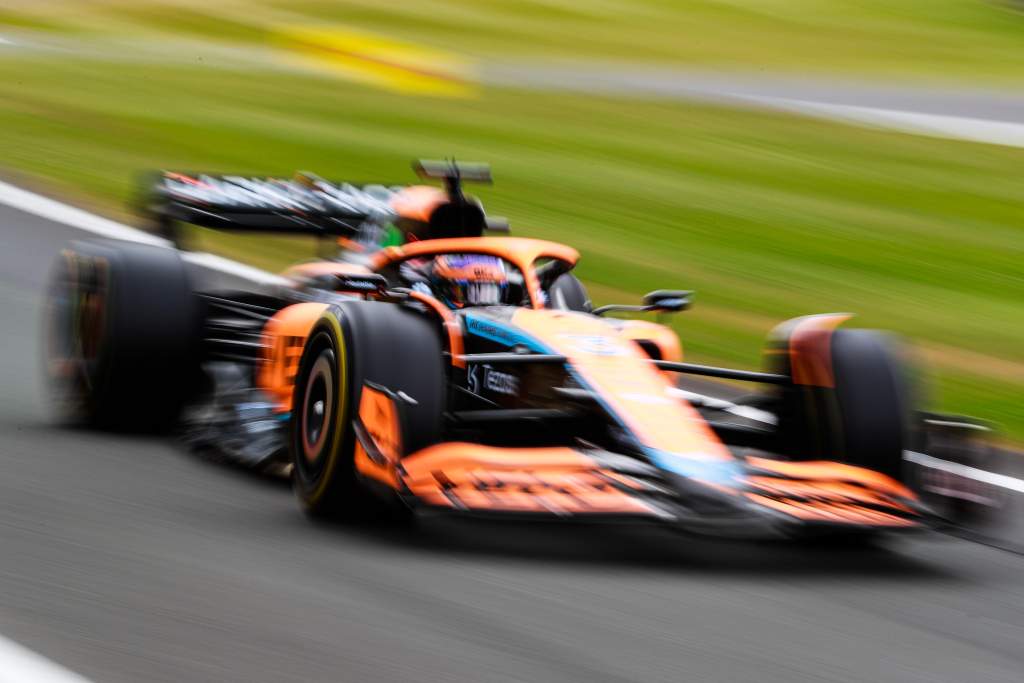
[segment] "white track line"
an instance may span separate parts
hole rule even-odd
[[[171,242],[131,227],[115,222],[0,181],[0,202],[15,209],[104,237],[168,248],[174,247]],[[0,635],[0,683],[91,683],[87,679]],[[182,254],[184,259],[194,264],[255,282],[267,284],[285,283],[284,279],[262,270],[210,254],[186,252]],[[15,230],[17,226],[1,226],[5,230]]]
[[[835,104],[784,98],[756,96],[736,96],[744,99],[775,108],[851,124],[894,130],[913,134],[1014,147],[1024,147],[1024,124],[1018,123],[977,118],[924,113],[920,112]]]
[[[104,237],[168,248],[174,247],[170,241],[131,227],[0,181],[0,203],[31,214]],[[183,259],[196,265],[262,284],[287,284],[285,279],[263,270],[208,253],[192,252],[182,252]],[[3,226],[8,231],[18,226]]]
[[[997,487],[1012,490],[1019,493],[1024,493],[1024,481],[1016,478],[986,471],[958,463],[942,460],[926,454],[913,451],[904,451],[904,459],[927,468],[940,470]]]
[[[89,679],[83,677],[10,640],[0,636],[0,683],[90,683]]]
[[[172,246],[169,241],[128,226],[95,215],[85,211],[0,181],[0,202],[22,211],[109,238],[168,247]],[[14,226],[4,226],[9,230]]]

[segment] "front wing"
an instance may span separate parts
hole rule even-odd
[[[384,388],[366,385],[355,421],[358,442],[354,462],[363,476],[397,492],[411,507],[468,514],[593,519],[650,519],[697,531],[757,535],[829,528],[903,530],[924,526],[931,520],[915,494],[894,479],[873,471],[833,462],[785,462],[755,457],[738,459],[735,477],[727,481],[705,482],[672,474],[639,459],[594,448],[548,447],[498,447],[462,442],[439,443],[401,458],[401,435],[397,429],[400,402]]]
[[[741,535],[841,527],[896,530],[920,527],[928,521],[914,493],[894,480],[872,471],[831,462],[794,463],[752,458],[743,461],[742,474],[729,485],[677,479],[637,459],[601,451],[569,448],[499,448],[456,442],[436,445],[406,457],[396,466],[401,492],[412,505],[466,513],[591,518],[647,518],[699,531],[731,532]]]

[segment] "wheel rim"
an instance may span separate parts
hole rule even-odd
[[[333,409],[335,388],[333,363],[334,355],[330,349],[323,349],[312,366],[306,386],[302,405],[301,434],[302,449],[305,460],[309,463],[315,463],[322,456],[330,427],[330,417]]]
[[[97,364],[103,347],[106,322],[107,279],[105,264],[94,259],[80,258],[69,258],[51,288],[48,299],[46,365],[53,396],[61,413],[76,413],[84,407],[91,392]]]

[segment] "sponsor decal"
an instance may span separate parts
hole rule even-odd
[[[466,329],[470,333],[510,347],[520,345],[531,351],[542,353],[550,353],[542,343],[531,337],[514,329],[510,329],[496,322],[474,315],[466,315]]]
[[[518,395],[519,389],[519,378],[512,374],[499,371],[486,364],[472,364],[467,371],[467,382],[469,390],[475,394],[480,395],[483,390],[503,395],[514,396]]]
[[[373,291],[383,290],[386,283],[382,277],[377,275],[361,277],[362,276],[340,275],[336,275],[338,289],[346,290]]]
[[[625,355],[625,350],[619,339],[598,335],[560,334],[559,337],[568,341],[576,353],[591,355],[614,356]]]
[[[467,329],[472,333],[505,343],[510,346],[516,342],[516,337],[507,330],[481,318],[473,317],[468,317]]]

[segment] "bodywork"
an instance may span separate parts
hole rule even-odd
[[[294,290],[283,295],[321,300],[287,303],[269,315],[259,333],[254,390],[268,410],[258,423],[281,435],[291,409],[293,384],[307,335],[334,299],[395,297],[395,293],[318,290],[309,283],[384,272],[403,260],[443,253],[470,252],[500,255],[524,270],[530,305],[475,308],[453,311],[421,292],[405,292],[393,304],[414,307],[436,320],[446,342],[450,381],[447,441],[410,453],[404,452],[398,418],[403,401],[385,387],[364,387],[355,416],[359,444],[355,458],[356,468],[364,477],[397,493],[412,507],[465,513],[650,519],[713,532],[758,535],[800,527],[908,529],[928,522],[915,493],[897,481],[872,471],[831,462],[783,462],[758,449],[730,446],[708,418],[677,389],[677,374],[659,369],[654,360],[682,360],[682,346],[672,328],[643,321],[624,321],[546,307],[535,263],[557,258],[570,267],[578,257],[573,249],[540,240],[484,237],[430,240],[382,250],[364,264],[317,262],[296,266],[285,274],[294,281]],[[826,331],[836,320],[804,321],[784,352],[810,381],[827,381]]]
[[[358,441],[354,465],[364,478],[417,508],[464,513],[564,517],[652,519],[694,531],[756,535],[817,529],[908,530],[937,521],[911,489],[885,474],[832,461],[794,461],[777,449],[770,409],[713,400],[679,388],[677,372],[684,368],[682,345],[672,328],[647,321],[606,319],[586,312],[551,309],[547,292],[554,278],[571,270],[580,256],[572,247],[542,240],[482,235],[491,225],[478,201],[465,198],[460,187],[351,186],[309,177],[278,181],[165,174],[148,208],[164,229],[182,222],[240,229],[304,232],[345,247],[340,257],[296,265],[283,274],[290,285],[267,292],[207,293],[207,356],[214,387],[189,420],[193,442],[211,444],[254,466],[281,461],[296,374],[307,335],[331,304],[354,298],[375,299],[414,309],[435,321],[445,343],[448,395],[444,441],[415,452],[405,452],[399,417],[408,398],[385,386],[364,386],[351,418]],[[454,310],[400,280],[400,264],[449,252],[500,256],[522,273],[524,298],[519,305]],[[791,382],[828,388],[830,382],[829,339],[844,315],[801,318],[778,330],[766,352],[782,356],[785,374],[739,373],[767,383]],[[396,229],[405,241],[388,244]]]

